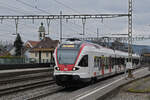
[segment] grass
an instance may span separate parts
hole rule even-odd
[[[136,81],[132,83],[131,84],[133,85],[128,87],[130,88],[127,88],[127,92],[138,93],[150,93],[150,85],[147,85],[147,87],[142,89],[138,89],[138,87],[144,85],[144,83],[148,82],[149,80],[150,82],[150,77],[146,77],[148,78],[145,78],[141,80]]]

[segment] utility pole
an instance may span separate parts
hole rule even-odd
[[[62,41],[62,11],[60,11],[60,44]]]
[[[86,18],[82,18],[83,30],[83,38],[85,34],[85,26]]]
[[[15,19],[16,31],[17,32],[13,35],[17,35],[18,33],[18,23],[19,19]]]
[[[50,29],[49,31],[50,25],[50,21],[52,20],[48,19],[46,20],[47,22],[47,26],[48,30],[47,34],[44,35],[49,35],[50,31],[49,33]]]
[[[129,69],[128,77],[131,78],[133,77],[132,70],[132,0],[128,0],[129,5],[128,12],[128,64],[129,66],[127,67],[131,67]]]
[[[97,27],[97,39],[98,41],[99,33],[99,29]]]

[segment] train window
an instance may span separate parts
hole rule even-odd
[[[101,66],[100,65],[100,59],[101,58],[97,57],[97,67]]]
[[[79,66],[84,67],[88,67],[88,55],[84,55],[86,56],[83,56],[78,65]]]
[[[96,57],[95,55],[94,60],[94,67],[99,67],[100,65],[100,57]]]
[[[97,66],[96,61],[96,57],[94,57],[94,67],[96,67]]]
[[[74,64],[78,54],[78,50],[76,49],[70,50],[72,49],[58,49],[57,51],[57,55],[58,63],[61,64]]]
[[[109,65],[112,66],[112,57],[110,55],[109,60]]]
[[[106,57],[106,59],[105,63],[106,61],[105,65],[105,69],[109,69],[109,59],[110,58]]]

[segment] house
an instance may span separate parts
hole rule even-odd
[[[35,46],[40,42],[38,41],[36,41],[28,40],[24,45],[22,49],[22,56],[26,56],[24,57],[29,58],[29,50]],[[16,55],[15,54],[15,47],[13,46],[9,51],[12,56]]]
[[[28,52],[40,42],[41,41],[36,41],[28,40],[25,44],[25,45],[22,51],[23,54],[26,59],[26,63],[30,63],[32,61],[32,57],[30,57],[30,52]]]
[[[53,61],[53,54],[54,50],[57,46],[59,42],[58,40],[52,40],[51,38],[47,37],[44,38],[35,46],[29,51],[30,53],[30,59],[34,59],[35,61],[33,62],[40,63],[48,63]]]
[[[4,48],[0,48],[0,57],[5,56],[7,56],[11,54],[6,50]]]

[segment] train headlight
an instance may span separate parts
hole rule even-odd
[[[55,67],[55,69],[59,71],[61,69],[59,67]]]
[[[75,67],[71,70],[75,71],[77,69]]]
[[[74,71],[79,70],[79,68],[75,67],[71,70]]]

